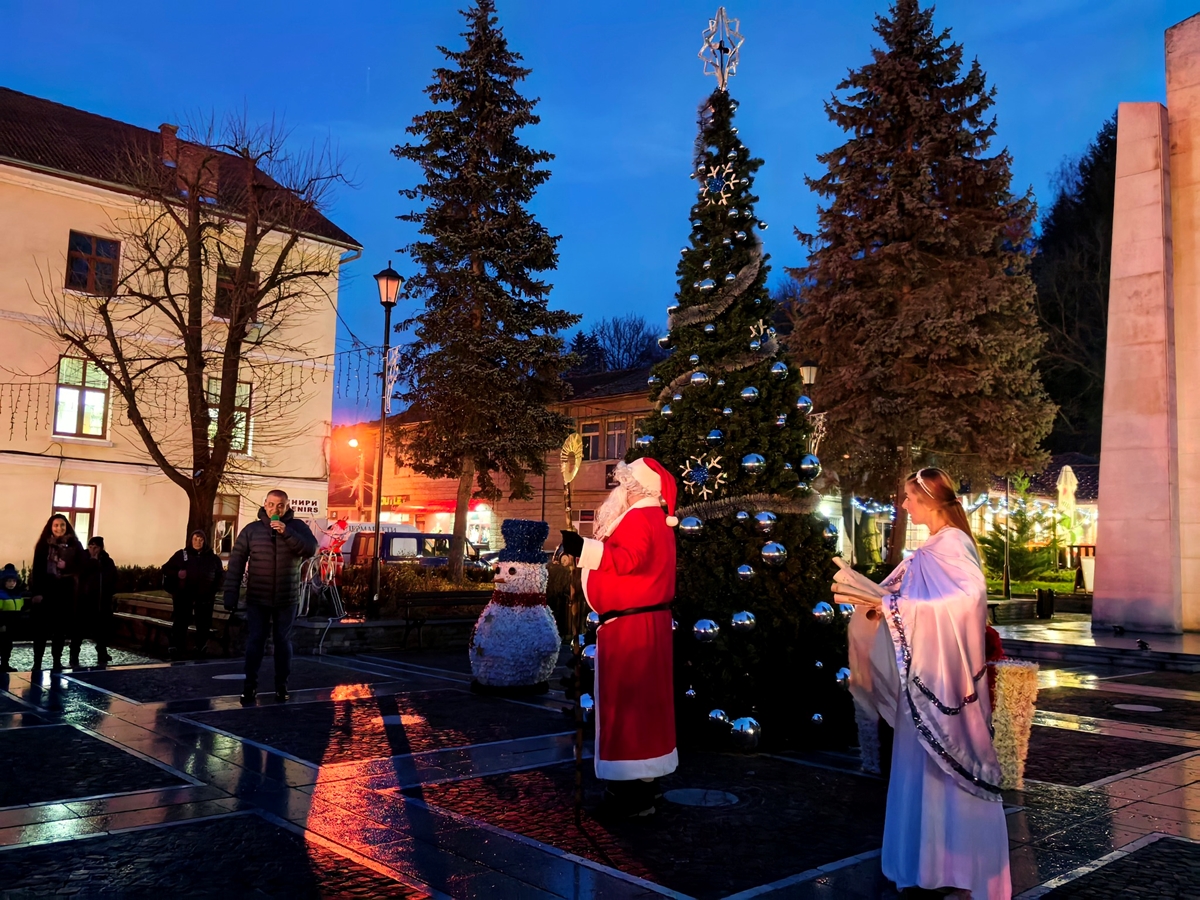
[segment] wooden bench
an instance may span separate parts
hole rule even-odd
[[[405,625],[404,646],[407,647],[411,630],[415,627],[418,632],[418,647],[423,647],[423,626],[428,625],[453,625],[474,624],[483,608],[492,597],[489,591],[461,591],[425,592],[408,594],[399,604],[403,609]],[[431,620],[428,611],[445,614]]]

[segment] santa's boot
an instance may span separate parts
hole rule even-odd
[[[256,702],[257,693],[256,682],[248,678],[245,682],[243,691],[239,700],[243,706],[253,706]]]

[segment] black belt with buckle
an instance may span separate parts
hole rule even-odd
[[[615,610],[600,614],[599,619],[599,624],[603,625],[610,620],[625,616],[662,611],[668,611],[671,607],[671,601],[653,606]]]

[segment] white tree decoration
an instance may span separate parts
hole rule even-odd
[[[704,64],[704,75],[713,74],[717,79],[719,89],[723,91],[727,89],[728,78],[735,75],[739,59],[740,49],[744,39],[739,31],[740,20],[728,18],[724,7],[719,7],[715,18],[709,20],[709,24],[703,33],[704,42],[698,55]]]

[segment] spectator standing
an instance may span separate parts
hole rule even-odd
[[[223,589],[225,574],[220,558],[209,548],[204,530],[198,529],[191,532],[189,546],[176,552],[163,568],[164,587],[171,594],[173,601],[173,622],[169,650],[172,660],[186,657],[187,631],[193,620],[196,627],[196,657],[206,657],[216,594]]]
[[[25,606],[25,594],[23,581],[14,564],[8,563],[0,573],[0,675],[16,671],[10,664],[14,633]]]
[[[35,546],[30,577],[30,600],[34,650],[32,672],[40,673],[43,654],[47,640],[51,641],[52,657],[51,672],[61,672],[63,667],[61,657],[68,628],[77,614],[76,601],[79,585],[79,576],[87,553],[78,540],[70,523],[65,516],[56,513],[49,518]]]
[[[266,497],[257,519],[241,531],[231,553],[224,593],[224,607],[231,612],[237,611],[239,590],[245,572],[248,633],[245,666],[246,679],[242,699],[243,705],[252,705],[256,700],[258,671],[262,661],[269,628],[273,637],[276,697],[281,703],[288,699],[287,681],[290,674],[291,648],[290,633],[298,611],[301,563],[317,553],[318,543],[308,526],[294,518],[286,492],[274,489]]]
[[[117,570],[115,563],[106,551],[103,536],[93,536],[87,544],[88,555],[83,568],[79,604],[80,614],[73,623],[70,651],[72,668],[77,667],[83,638],[87,633],[93,638],[96,648],[98,666],[104,669],[111,660],[108,650],[112,629],[113,597],[116,588]]]

